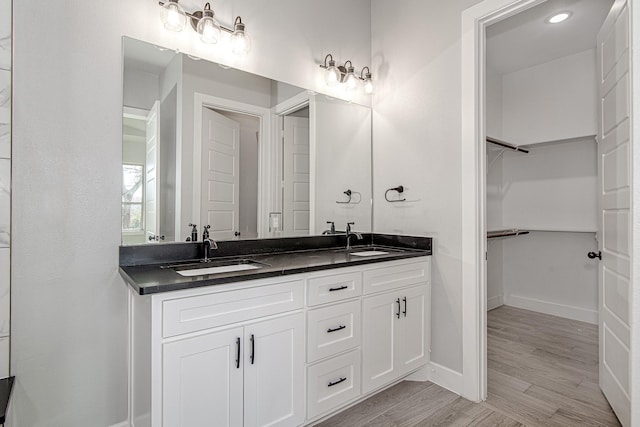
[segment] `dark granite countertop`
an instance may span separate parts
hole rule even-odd
[[[126,282],[142,295],[272,277],[388,261],[431,255],[431,238],[367,234],[362,245],[354,245],[351,251],[347,251],[340,243],[344,236],[333,236],[318,243],[319,237],[289,239],[264,239],[253,245],[249,242],[233,243],[229,246],[239,247],[222,247],[220,253],[227,256],[215,256],[210,263],[198,263],[199,257],[176,257],[169,259],[160,255],[161,262],[151,263],[138,263],[140,259],[153,259],[152,255],[134,255],[129,247],[121,247],[121,259],[120,272]],[[260,268],[249,270],[185,277],[177,273],[176,269],[204,268],[239,259],[259,263]],[[383,255],[363,256],[351,255],[354,251],[378,249],[389,253]],[[166,245],[160,246],[148,245],[137,249],[147,251],[155,250],[167,251]],[[186,248],[187,252],[200,244],[195,243]],[[273,247],[269,251],[269,240]],[[225,246],[224,242],[220,242],[218,246]],[[178,247],[168,248],[175,251]]]

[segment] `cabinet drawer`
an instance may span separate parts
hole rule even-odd
[[[364,289],[364,294],[370,294],[412,285],[430,282],[430,262],[427,260],[412,263],[376,268],[370,270],[364,271],[363,275]]]
[[[362,273],[358,271],[354,272],[318,277],[312,278],[308,280],[308,305],[313,306],[360,296],[362,292]]]
[[[358,346],[360,343],[361,333],[360,300],[335,305],[308,311],[307,360],[309,363]]]
[[[304,284],[302,280],[294,281],[239,290],[209,294],[164,301],[162,306],[163,314],[163,337],[169,337],[186,333],[220,326],[302,308],[303,300]]]
[[[359,396],[360,392],[360,351],[356,350],[351,352],[308,367],[307,376],[308,391],[307,396],[308,420],[329,411]]]

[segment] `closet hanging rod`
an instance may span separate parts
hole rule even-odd
[[[517,236],[522,235],[529,234],[529,231],[523,230],[513,229],[509,229],[511,230],[501,230],[491,231],[487,232],[487,239],[494,238],[502,237]]]
[[[487,136],[486,139],[487,142],[507,148],[512,150],[521,152],[525,153],[529,153],[529,150],[520,147],[497,139],[492,137]]]

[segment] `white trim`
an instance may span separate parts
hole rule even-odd
[[[505,305],[509,306],[533,311],[579,321],[587,322],[593,324],[598,324],[598,311],[574,306],[561,304],[525,297],[514,295],[510,295],[506,298]]]
[[[110,427],[131,427],[131,425],[128,421],[124,421],[119,423],[108,426]]]
[[[207,107],[254,116],[258,118],[260,122],[259,160],[258,169],[258,196],[257,229],[258,237],[263,237],[268,230],[269,204],[268,200],[271,186],[269,177],[270,169],[270,153],[273,146],[271,128],[272,122],[270,109],[201,93],[194,93],[194,128],[193,185],[192,218],[190,222],[199,223],[201,184],[199,177],[201,172],[201,157],[195,153],[200,153],[202,149],[202,108]]]
[[[462,395],[464,383],[463,378],[463,374],[431,361],[428,367],[430,374],[430,381],[442,387],[459,395]]]
[[[488,298],[487,299],[487,305],[486,310],[489,311],[504,305],[504,296],[501,294],[496,296]]]
[[[485,131],[484,126],[485,120],[484,101],[485,27],[545,1],[543,0],[486,0],[462,12],[461,40],[462,52],[461,58],[462,120],[461,160],[462,172],[462,288],[463,380],[462,396],[476,402],[486,399],[487,392],[486,377],[487,370],[486,363],[486,216]]]

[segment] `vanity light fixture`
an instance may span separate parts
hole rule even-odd
[[[246,32],[246,26],[242,21],[240,15],[236,17],[233,30],[219,24],[215,18],[215,14],[208,2],[204,5],[202,10],[191,13],[185,11],[178,3],[179,0],[158,1],[161,7],[160,14],[161,20],[165,28],[171,31],[178,32],[182,31],[186,26],[187,19],[189,19],[192,27],[198,34],[203,43],[214,44],[219,41],[223,31],[229,34],[233,53],[240,55],[246,54],[250,49],[251,44]]]
[[[567,11],[557,13],[553,15],[546,20],[546,22],[552,24],[556,24],[562,22],[566,20],[571,16],[571,12]]]
[[[363,86],[365,94],[370,94],[373,92],[374,86],[371,73],[369,67],[364,67],[359,78],[355,73],[355,68],[350,60],[347,60],[344,65],[337,66],[332,54],[327,54],[324,60],[324,64],[320,64],[319,67],[325,69],[325,80],[328,86],[336,86],[341,83],[345,84],[347,90],[353,90],[357,88],[360,81],[363,81]]]

